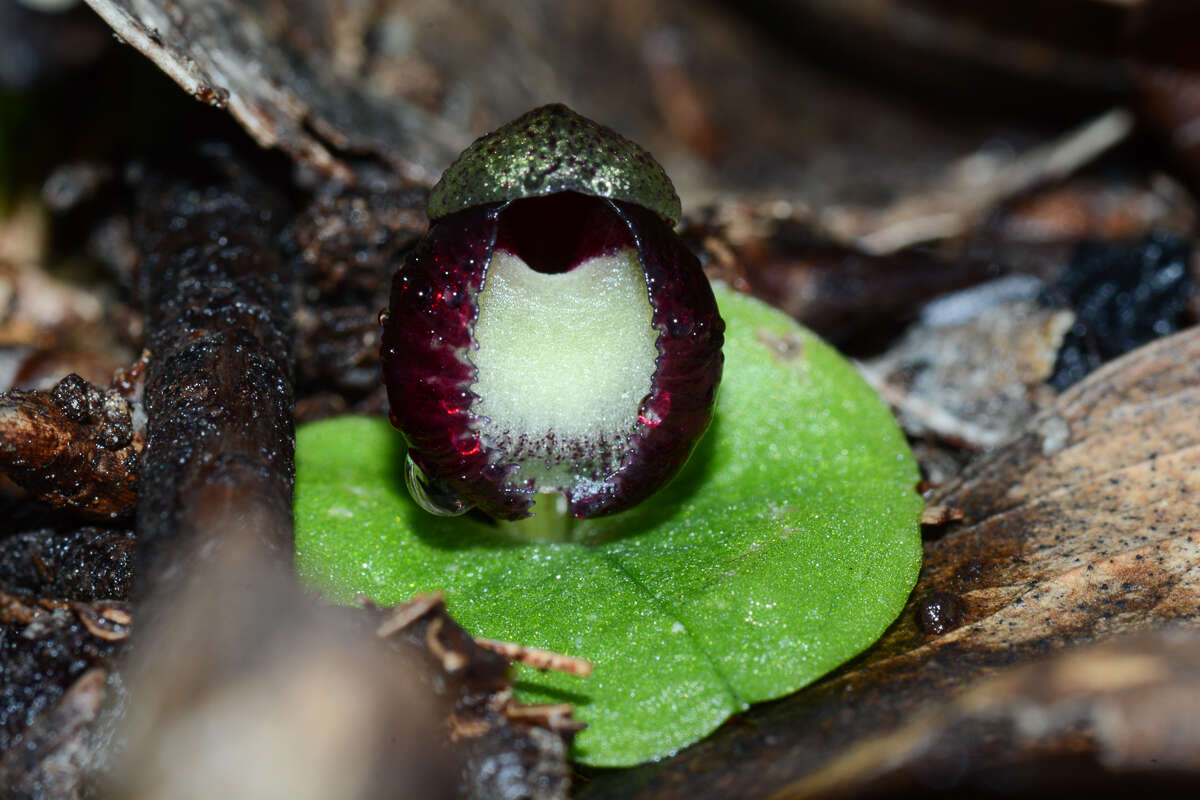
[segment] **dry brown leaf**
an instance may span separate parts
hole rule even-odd
[[[674,759],[623,775],[597,777],[584,796],[757,796],[818,797],[881,790],[880,777],[902,775],[933,787],[961,786],[1006,765],[1070,758],[1100,770],[1173,770],[1172,777],[1200,781],[1200,763],[1178,757],[1179,752],[1200,752],[1200,727],[1180,725],[1175,703],[1145,706],[1129,724],[1152,727],[1156,718],[1171,735],[1106,737],[1087,707],[1124,690],[1117,667],[1145,654],[1145,640],[1117,638],[1175,625],[1195,630],[1200,604],[1200,415],[1200,327],[1146,346],[1108,365],[1068,391],[1012,441],[975,462],[958,480],[934,493],[929,502],[963,510],[965,519],[926,545],[926,563],[908,609],[879,644],[836,675],[786,700],[754,710]],[[983,709],[1032,707],[1048,725],[1033,736],[1016,724],[978,725]],[[1115,681],[1106,695],[1095,681],[1049,685],[1047,675],[1085,663],[1099,681]],[[942,624],[943,635],[925,634],[915,621],[931,601],[958,617]],[[1194,679],[1173,689],[1158,676],[1154,697],[1185,697],[1197,703]],[[1025,668],[1059,652],[1057,665]],[[748,753],[752,756],[732,764],[728,753]],[[1102,648],[1079,657],[1083,644]]]

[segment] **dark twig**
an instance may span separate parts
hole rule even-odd
[[[152,180],[143,190],[138,231],[144,257],[139,277],[147,308],[147,347],[151,353],[145,393],[148,427],[137,519],[139,546],[139,583],[144,587],[189,570],[200,553],[211,559],[217,549],[237,546],[239,537],[249,537],[287,564],[291,558],[293,462],[291,332],[292,272],[276,253],[274,242],[281,215],[271,195],[241,176],[232,187],[213,185],[200,189],[174,184],[164,187]]]
[[[147,347],[151,352],[146,382],[147,438],[138,511],[138,632],[125,674],[132,691],[123,733],[129,745],[112,778],[120,796],[135,798],[187,792],[220,793],[219,786],[275,786],[292,795],[302,786],[314,796],[381,797],[389,790],[405,796],[444,797],[447,772],[425,730],[434,718],[420,681],[395,679],[409,673],[408,664],[331,610],[320,608],[297,587],[291,572],[293,463],[291,329],[293,275],[276,252],[280,205],[225,154],[213,150],[202,165],[218,168],[199,188],[154,177],[142,186],[137,233],[144,255],[139,278],[147,309]],[[219,727],[222,736],[195,735],[197,718]],[[245,755],[238,767],[227,763],[231,750]],[[328,681],[338,674],[355,676],[352,681]]]
[[[508,660],[481,648],[435,601],[416,617],[401,615],[401,635],[370,636],[381,623],[377,615],[322,609],[297,588],[291,572],[292,403],[290,348],[291,273],[275,254],[275,219],[268,196],[226,164],[233,185],[188,190],[151,182],[144,188],[139,233],[145,253],[140,281],[147,300],[149,365],[145,393],[148,423],[139,507],[138,628],[128,680],[133,689],[124,733],[130,745],[113,778],[124,797],[171,795],[163,786],[217,787],[212,776],[225,773],[228,748],[251,754],[226,786],[302,780],[313,797],[446,796],[450,771],[459,765],[459,784],[497,795],[498,765],[520,749],[521,781],[545,787],[538,796],[564,797],[569,780],[564,757],[570,734],[578,728],[560,708],[514,725],[487,701],[509,687]],[[479,721],[480,735],[442,751],[441,719]],[[200,719],[219,720],[221,739],[192,735]],[[551,731],[536,727],[543,716],[554,721]],[[187,751],[187,767],[174,754]]]

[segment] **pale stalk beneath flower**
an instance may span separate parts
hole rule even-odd
[[[506,536],[517,540],[529,542],[569,542],[574,540],[573,534],[576,521],[569,515],[566,497],[558,492],[539,492],[531,509],[533,516],[514,521],[498,521],[499,527]]]

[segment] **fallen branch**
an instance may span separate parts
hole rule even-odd
[[[285,570],[291,562],[293,457],[291,271],[276,253],[274,241],[282,220],[278,201],[262,187],[244,178],[224,182],[218,173],[206,187],[150,178],[142,188],[137,233],[144,253],[139,276],[147,313],[147,349],[151,352],[144,397],[148,421],[136,525],[139,544],[138,581],[144,592],[161,580],[177,580],[194,569],[196,559],[216,559],[222,549],[266,548]],[[215,154],[216,168],[236,175],[238,168],[225,154]]]

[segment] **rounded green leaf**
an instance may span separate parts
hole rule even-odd
[[[520,668],[517,697],[527,702],[571,702],[589,727],[577,737],[574,756],[589,765],[622,766],[666,755],[708,734],[730,715],[752,703],[794,692],[863,650],[895,619],[915,583],[920,563],[918,471],[902,435],[887,409],[842,357],[781,313],[744,296],[718,289],[718,301],[727,324],[726,365],[715,422],[684,471],[667,488],[636,509],[616,516],[576,522],[580,543],[513,543],[482,520],[434,518],[418,509],[403,489],[403,443],[385,420],[353,417],[306,425],[298,433],[296,511],[298,568],[309,583],[340,603],[365,594],[381,604],[399,604],[416,592],[445,591],[449,610],[471,633],[588,658],[596,670],[587,680]]]

